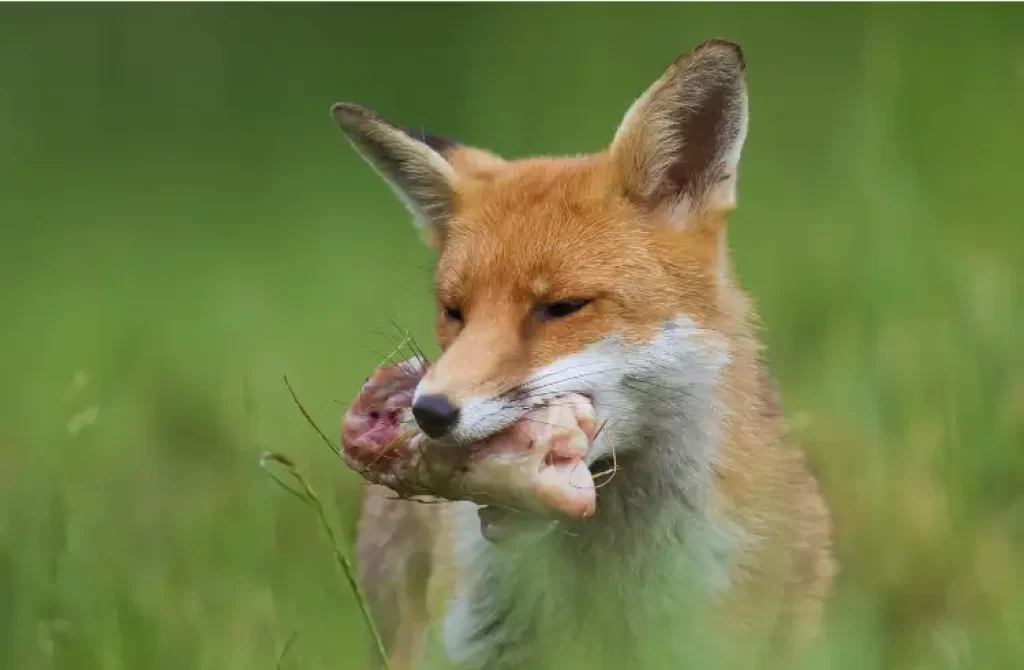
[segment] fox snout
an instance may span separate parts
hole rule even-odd
[[[420,430],[431,439],[447,441],[456,444],[466,444],[485,439],[513,424],[534,406],[520,402],[515,402],[502,390],[501,384],[491,383],[470,386],[450,385],[428,374],[417,387],[411,408],[413,417]]]
[[[501,318],[481,318],[447,345],[440,357],[429,369],[416,387],[412,408],[413,417],[421,430],[429,437],[436,440],[444,439],[456,443],[469,443],[486,438],[510,425],[523,416],[529,408],[520,403],[508,402],[507,390],[516,386],[529,372],[529,362],[524,360],[524,348],[514,329],[508,327]]]

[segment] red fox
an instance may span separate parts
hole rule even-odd
[[[397,127],[361,106],[338,102],[332,111],[345,136],[404,202],[426,242],[436,249],[436,332],[441,354],[409,393],[418,428],[456,448],[492,437],[560,393],[587,398],[602,427],[583,459],[592,472],[615,467],[596,493],[596,513],[582,520],[523,526],[500,543],[485,536],[487,508],[468,502],[423,505],[393,499],[383,486],[368,485],[358,532],[357,557],[363,582],[395,669],[450,667],[462,670],[714,667],[713,658],[732,668],[805,648],[816,636],[837,569],[831,546],[831,517],[802,451],[788,442],[775,389],[763,363],[751,305],[734,278],[726,243],[726,218],[736,205],[737,174],[749,120],[745,60],[739,45],[710,39],[677,59],[628,110],[606,150],[588,155],[507,160],[483,149]]]

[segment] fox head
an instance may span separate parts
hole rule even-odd
[[[588,459],[592,462],[614,450],[636,448],[661,430],[699,430],[716,402],[716,386],[730,355],[730,303],[724,220],[735,206],[738,164],[748,125],[744,58],[738,45],[717,39],[703,43],[676,60],[629,109],[605,151],[591,155],[507,160],[481,149],[395,127],[364,107],[336,103],[332,114],[353,146],[387,182],[410,211],[425,240],[439,252],[435,276],[436,331],[442,354],[416,388],[413,412],[422,429],[430,436],[463,444],[480,440],[517,421],[530,409],[572,391],[590,396],[607,429]]]

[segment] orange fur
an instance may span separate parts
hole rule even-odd
[[[674,63],[629,112],[608,150],[589,156],[507,161],[478,149],[449,144],[432,149],[355,106],[338,106],[335,116],[353,142],[411,204],[430,240],[441,252],[436,273],[437,335],[443,354],[421,385],[431,393],[443,393],[460,405],[498,397],[530,381],[532,375],[612,337],[624,351],[647,345],[666,333],[666,323],[683,316],[695,329],[686,347],[727,352],[708,399],[677,410],[709,413],[708,500],[701,499],[699,482],[688,500],[658,471],[685,472],[681,461],[651,448],[625,453],[616,483],[599,494],[598,524],[620,524],[655,507],[710,527],[707,535],[688,531],[678,550],[701,553],[691,545],[731,532],[738,540],[725,540],[727,586],[699,607],[703,618],[765,644],[781,644],[785,654],[813,640],[836,568],[830,549],[830,515],[801,451],[788,443],[776,392],[762,363],[753,310],[733,278],[725,247],[726,217],[735,202],[736,166],[746,127],[746,100],[742,56],[734,45],[711,40]],[[468,574],[458,546],[474,529],[465,525],[465,506],[428,506],[385,500],[380,488],[368,488],[359,534],[359,564],[397,668],[412,668],[427,655],[426,630],[447,616]],[[607,557],[608,564],[649,566],[653,575],[672,575],[671,556],[676,540],[670,522],[657,521],[635,543],[657,547],[652,558],[626,541],[579,540],[595,551],[624,554]],[[539,319],[537,306],[579,298],[590,303],[565,319]],[[583,572],[605,579],[602,556],[580,559],[571,547],[563,551]],[[579,623],[598,639],[619,634],[600,621],[586,622],[583,612]],[[640,507],[630,508],[638,487],[650,491]],[[665,605],[670,618],[678,606],[681,629],[686,604]],[[637,528],[617,527],[619,536],[640,532]],[[601,522],[603,500],[614,510]],[[445,308],[459,310],[461,321],[445,314]],[[701,466],[704,451],[687,457]],[[438,157],[446,164],[443,173],[434,171]],[[505,659],[500,667],[521,667]]]

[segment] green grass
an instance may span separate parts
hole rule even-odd
[[[632,98],[681,51],[714,34],[741,41],[749,59],[752,121],[731,240],[740,274],[760,305],[772,362],[799,435],[806,441],[835,511],[844,572],[822,668],[1008,668],[1024,666],[1024,304],[1024,216],[1019,183],[1024,152],[1024,13],[1017,6],[583,6],[5,6],[0,11],[0,518],[0,668],[272,669],[284,644],[296,634],[282,668],[354,668],[369,650],[365,628],[314,516],[270,481],[257,465],[263,449],[286,451],[312,479],[335,523],[350,531],[357,512],[357,479],[329,454],[296,411],[281,378],[287,373],[307,407],[333,434],[346,401],[388,349],[389,316],[430,342],[429,264],[398,203],[343,143],[327,112],[338,98],[362,102],[401,122],[487,146],[507,155],[593,150],[605,144]]]

